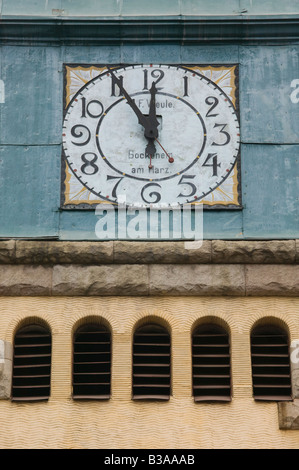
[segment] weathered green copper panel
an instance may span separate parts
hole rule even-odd
[[[227,212],[214,211],[213,213],[210,212],[204,213],[203,226],[204,239],[240,239],[244,238],[242,227],[242,212]],[[95,233],[96,224],[99,220],[94,211],[86,212],[81,211],[76,213],[69,211],[63,211],[60,215],[60,229],[59,238],[65,240],[98,240],[98,239]]]
[[[244,238],[292,238],[299,235],[299,206],[298,202],[299,188],[299,145],[244,145],[242,149],[243,202],[244,206],[243,216],[244,224]]]
[[[64,211],[60,213],[59,226],[59,238],[63,240],[98,240],[95,233],[95,227],[98,219],[96,217],[94,211],[83,212],[81,211],[76,213],[72,212]]]
[[[138,0],[126,0],[122,3],[121,14],[125,16],[167,16],[171,15],[175,16],[180,14],[180,8],[181,0],[166,0],[150,2],[141,2]]]
[[[204,237],[231,239],[295,238],[299,236],[298,202],[299,186],[299,93],[295,89],[299,84],[299,0],[233,0],[229,2],[202,0],[153,0],[147,3],[140,0],[39,0],[3,0],[0,4],[2,22],[0,32],[0,78],[5,89],[0,98],[0,185],[2,192],[0,211],[0,237],[56,237],[59,232],[62,239],[96,239],[95,226],[97,219],[92,211],[60,211],[60,172],[63,89],[62,63],[149,63],[222,64],[239,63],[239,79],[242,151],[241,158],[242,210],[206,211],[204,215]]]
[[[242,141],[256,143],[299,143],[299,105],[291,101],[291,94],[293,90],[291,84],[293,80],[299,78],[299,44],[289,46],[268,46],[240,47],[240,71],[241,111]]]
[[[119,63],[124,62],[122,58],[123,54],[122,52],[123,48],[119,45],[111,46],[106,45],[99,48],[82,46],[66,46],[62,47],[62,53],[61,58],[64,63]]]
[[[225,63],[239,63],[239,46],[235,45],[225,45],[227,46],[219,45],[212,46],[196,45],[186,45],[181,47],[181,58],[182,62],[191,64],[194,63],[218,64]]]
[[[244,238],[243,229],[243,216],[242,211],[205,211],[203,219],[203,229],[204,239],[240,239]]]
[[[49,237],[58,235],[58,217],[60,174],[60,145],[46,146],[23,146],[7,145],[0,147],[0,186],[2,194],[0,208],[0,237]]]
[[[180,62],[181,46],[178,45],[168,44],[161,48],[162,47],[157,44],[145,46],[123,45],[121,51],[121,62],[126,63],[157,63],[155,64],[164,63],[175,64]]]
[[[240,11],[245,15],[275,15],[298,14],[299,10],[299,4],[298,0],[240,0]]]
[[[298,13],[298,4],[297,0],[265,0],[261,1],[257,0],[231,0],[227,3],[220,0],[153,0],[150,2],[145,2],[138,0],[85,0],[83,3],[82,0],[25,0],[2,0],[2,10],[1,12],[4,17],[14,15],[19,16],[24,15],[34,17],[49,17],[53,16],[74,17],[78,16],[85,17],[140,16],[167,16],[184,15],[188,16],[253,15],[282,15]]]
[[[121,14],[122,6],[122,2],[118,0],[90,0],[82,2],[81,0],[61,0],[61,5],[62,15],[65,16],[75,17],[76,16],[100,17],[111,16],[118,16]]]
[[[1,104],[1,116],[0,131],[2,144],[57,144],[61,142],[62,104],[62,76],[60,62],[61,49],[53,47],[25,47],[1,46],[1,78],[5,84],[5,103]]]
[[[215,0],[211,1],[203,0],[181,0],[181,14],[184,15],[196,16],[215,15],[238,15],[240,10],[239,5],[239,0],[231,0],[228,2],[224,2],[221,0]]]
[[[21,16],[25,15],[31,17],[31,16],[50,17],[53,15],[53,10],[59,10],[61,7],[61,0],[26,0],[25,2],[22,0],[2,0],[2,7],[1,12],[2,16]]]

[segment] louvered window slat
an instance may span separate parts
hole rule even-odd
[[[256,400],[284,401],[292,399],[290,364],[288,340],[287,334],[281,329],[272,325],[264,325],[254,329],[251,335],[251,351],[252,373],[253,395]]]
[[[168,400],[170,396],[170,385],[171,377],[170,373],[171,353],[170,335],[162,326],[151,324],[140,328],[135,332],[133,342],[133,399],[145,399]]]
[[[195,402],[206,401],[224,401],[226,402],[231,400],[231,384],[230,361],[230,348],[228,335],[222,327],[212,324],[204,324],[197,328],[192,337],[192,363],[193,393]]]
[[[16,334],[14,341],[13,375],[12,384],[12,401],[31,401],[48,400],[50,393],[51,367],[51,336],[45,327],[38,325],[30,325],[20,329]]]
[[[229,402],[231,401],[231,397],[222,393],[222,392],[222,390],[220,390],[221,393],[217,394],[211,394],[207,395],[195,396],[194,399],[195,402],[212,401],[216,401]]]
[[[73,364],[73,399],[109,399],[111,392],[111,346],[110,333],[107,328],[101,325],[93,324],[83,325],[75,334],[74,339]]]

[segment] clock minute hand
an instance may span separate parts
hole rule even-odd
[[[158,137],[158,129],[157,129],[160,124],[158,120],[157,121],[156,110],[156,97],[157,89],[155,85],[155,82],[152,82],[152,85],[150,91],[151,96],[149,108],[149,113],[148,120],[149,122],[148,127],[145,128],[145,137],[149,139],[154,139]]]
[[[120,90],[124,96],[126,98],[127,102],[136,115],[137,115],[139,124],[140,124],[146,129],[148,126],[148,119],[145,117],[137,106],[135,102],[127,92],[124,88],[120,79],[118,79],[114,73],[110,68],[111,67],[107,67],[108,70],[111,75],[120,89]]]

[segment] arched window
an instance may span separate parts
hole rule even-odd
[[[110,332],[105,326],[97,324],[88,324],[81,327],[76,331],[74,336],[73,359],[73,399],[109,399],[111,391],[111,337]]]
[[[288,334],[281,328],[269,324],[255,327],[251,334],[251,351],[252,371],[253,395],[256,400],[271,400],[275,401],[288,400],[292,399],[289,348]]]
[[[170,335],[166,329],[156,324],[148,324],[137,329],[134,335],[133,342],[133,399],[149,399],[168,400],[171,392],[171,352]]]
[[[51,335],[49,330],[41,325],[33,324],[21,328],[16,332],[14,340],[13,372],[12,387],[12,400],[17,401],[26,401],[47,400],[50,395],[51,363]]]
[[[230,356],[230,351],[229,336],[225,329],[215,324],[203,324],[194,331],[192,338],[192,353],[193,385],[193,393],[195,401],[231,401],[231,379]]]

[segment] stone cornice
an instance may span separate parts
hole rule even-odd
[[[299,297],[299,240],[263,241],[204,241],[201,247],[180,242],[129,242],[125,241],[97,242],[82,242],[4,240],[0,242],[0,295],[5,296],[196,296],[276,296]]]
[[[0,296],[170,296],[237,296],[241,297],[264,296],[299,297],[299,265],[256,265],[234,264],[171,264],[156,264],[146,265],[138,264],[82,265],[59,265],[49,266],[21,264],[22,265],[0,265]]]
[[[97,45],[127,43],[162,43],[203,44],[211,43],[228,44],[234,43],[241,44],[259,43],[274,44],[281,42],[299,41],[299,15],[286,15],[281,17],[273,16],[248,16],[194,17],[181,16],[169,17],[124,17],[92,18],[88,17],[82,18],[57,17],[53,18],[5,17],[1,19],[0,38],[6,43],[27,43],[34,44],[44,43]]]
[[[210,264],[288,264],[299,264],[299,240],[243,241],[213,240],[204,240],[200,246],[198,242],[168,241],[163,242],[113,241],[64,241],[24,240],[12,239],[8,240],[0,240],[0,264],[55,265],[59,264],[96,265],[119,264]]]

